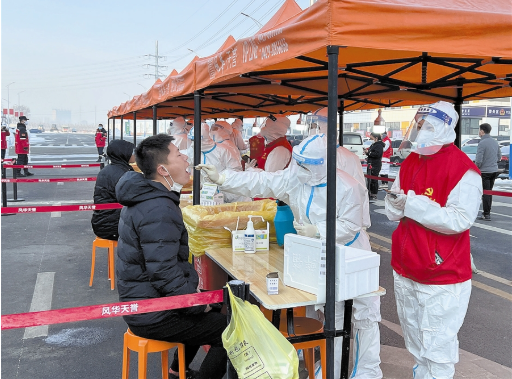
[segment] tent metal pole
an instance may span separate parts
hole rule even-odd
[[[461,126],[462,122],[462,102],[463,104],[462,95],[462,86],[457,88],[457,99],[455,103],[455,111],[458,113],[459,117],[455,128],[456,137],[455,142],[455,146],[457,146],[460,150],[461,146],[461,142],[462,130]]]
[[[327,201],[326,208],[327,212],[326,219],[326,287],[325,326],[327,358],[327,379],[334,379],[334,348],[335,326],[335,276],[336,258],[335,254],[336,244],[336,207],[333,205],[336,204],[336,131],[338,104],[338,64],[339,46],[327,46],[328,62],[328,92],[327,149]]]
[[[110,141],[110,119],[107,119],[107,145]]]
[[[120,139],[123,140],[123,126],[124,128],[123,123],[124,119],[123,114],[120,118],[121,125],[120,130]]]
[[[339,146],[343,146],[343,142],[344,114],[344,99],[341,99],[340,102],[338,110],[339,116],[339,137],[338,142]]]
[[[135,146],[137,146],[136,141],[137,128],[136,125],[136,116],[137,112],[135,110],[133,113],[133,142]]]
[[[202,91],[194,91],[194,157],[193,161],[195,166],[200,163],[201,155],[201,101]],[[193,170],[193,205],[200,205],[200,171],[197,170]]]
[[[153,135],[156,135],[157,133],[157,106],[155,105],[153,105]]]
[[[112,140],[115,140],[115,117],[113,117],[112,120]]]

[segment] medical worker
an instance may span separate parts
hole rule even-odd
[[[459,116],[451,104],[441,101],[431,105],[420,107],[399,148],[401,154],[409,152],[391,189],[394,193],[385,196],[386,214],[390,220],[400,222],[392,237],[392,253],[391,264],[394,270],[394,287],[398,313],[407,350],[414,356],[413,378],[418,379],[444,379],[453,378],[455,373],[454,365],[459,361],[459,346],[457,335],[465,317],[471,292],[470,229],[478,214],[482,193],[480,173],[475,164],[453,144],[456,137],[454,130]]]
[[[221,191],[234,193],[250,197],[277,198],[289,205],[297,222],[293,223],[299,235],[326,239],[326,201],[327,197],[326,178],[327,174],[326,151],[326,137],[322,134],[307,137],[300,145],[293,147],[293,158],[288,168],[278,172],[256,171],[235,172],[227,170],[219,174],[215,167],[210,165],[199,165],[196,169],[202,169],[214,183],[218,184]],[[378,323],[381,319],[380,314],[380,297],[370,297],[361,299],[353,299],[353,322],[355,337],[353,378],[382,378],[380,367],[380,336]],[[370,251],[369,239],[364,229],[364,205],[365,187],[345,172],[337,169],[336,194],[336,243]],[[340,377],[341,367],[342,337],[335,338],[335,377]],[[336,304],[336,316],[335,325],[338,330],[343,328],[344,301]],[[313,308],[310,312],[318,314]]]
[[[243,125],[243,120],[239,118],[237,118],[231,123],[232,131],[231,138],[242,155],[248,150],[249,146],[245,143],[242,135]]]
[[[207,123],[202,123],[201,128],[201,164],[207,164],[215,166],[218,171],[221,172],[227,169],[234,171],[242,171],[241,161],[238,156],[234,154],[231,148],[215,143],[210,137],[210,129]],[[239,201],[250,201],[251,199],[245,197],[234,195],[230,193],[224,193],[224,202],[229,203]],[[192,142],[192,144],[189,148],[187,154],[190,165],[193,165],[194,151],[194,142]],[[201,185],[205,179],[209,182],[209,180],[205,173],[201,171]],[[189,131],[189,138],[194,141],[194,127]]]
[[[286,138],[286,134],[290,126],[290,121],[287,117],[278,115],[276,116],[270,115],[264,122],[264,123],[259,134],[265,139],[265,149],[263,155],[257,159],[257,167],[268,172],[274,172],[285,169],[290,163],[292,155],[292,147]]]
[[[231,125],[226,121],[219,120],[221,121],[216,121],[210,128],[210,136],[213,141],[223,146],[232,150],[234,154],[241,158],[240,152],[235,144],[231,139],[232,129]]]
[[[188,149],[187,135],[190,128],[187,124],[184,118],[180,116],[173,120],[172,124],[171,124],[169,129],[170,133],[174,138],[173,143],[180,151]]]
[[[382,159],[382,164],[380,174],[381,178],[382,177],[388,178],[389,174],[390,164],[390,159],[393,154],[392,142],[388,135],[386,131],[382,135],[382,141],[384,144]],[[388,186],[388,182],[382,180],[382,186],[386,187]]]

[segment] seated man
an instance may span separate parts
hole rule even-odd
[[[188,236],[179,206],[181,188],[189,179],[187,156],[180,153],[177,147],[172,143],[173,137],[164,133],[144,139],[136,148],[135,155],[137,164],[144,175],[133,172],[126,173],[119,181],[116,187],[117,200],[123,205],[119,226],[119,239],[116,262],[116,274],[120,301],[135,301],[145,299],[191,294],[198,292],[198,275],[193,266],[188,261],[189,255]],[[226,371],[227,354],[222,345],[221,335],[227,325],[226,315],[210,311],[210,305],[198,305],[187,308],[124,316],[124,319],[133,333],[141,337],[165,341],[185,343],[186,347],[185,357],[187,369],[201,345],[211,345],[198,373],[192,377],[200,378],[221,379]],[[178,356],[176,352],[168,374],[170,379],[178,378]],[[188,372],[187,377],[191,377],[192,373]]]
[[[133,155],[134,145],[130,142],[122,140],[114,140],[107,146],[107,154],[110,160],[110,164],[100,171],[97,177],[94,190],[94,204],[100,204],[117,203],[115,191],[115,187],[121,177],[128,171],[133,170],[129,163],[135,163],[135,158]],[[121,209],[113,209],[109,210],[94,210],[91,222],[94,233],[98,237],[110,240],[118,240],[118,227]]]

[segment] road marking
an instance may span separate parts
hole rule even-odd
[[[512,215],[506,215],[498,213],[492,212],[490,213],[492,214],[502,216],[512,218]]]
[[[507,235],[512,236],[512,231],[491,226],[478,223],[474,222],[473,227],[476,227],[492,231],[500,233]]]
[[[502,278],[486,272],[479,270],[478,275],[480,275],[490,279],[501,283],[510,286],[512,286],[512,281],[507,279]]]
[[[367,234],[377,239],[379,239],[390,244],[391,244],[392,240],[388,238],[381,236],[375,233],[369,232],[367,232]]]
[[[503,298],[507,300],[512,301],[512,294],[506,292],[487,285],[474,280],[472,280],[472,285],[476,287],[491,293],[495,295]]]
[[[61,217],[61,212],[59,211],[55,212],[51,212],[51,218]],[[53,204],[56,206],[60,206],[61,204],[61,202],[57,202]]]
[[[508,203],[498,202],[494,201],[493,200],[492,205],[496,206],[511,207],[512,209],[512,204]]]
[[[37,277],[32,300],[29,312],[33,312],[50,310],[52,301],[53,289],[55,272],[43,272],[37,274]],[[48,325],[26,328],[24,334],[23,339],[28,339],[38,337],[43,337],[48,335]]]

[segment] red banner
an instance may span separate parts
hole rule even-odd
[[[49,206],[42,206],[8,207],[1,207],[1,213],[38,213],[51,212],[74,211],[91,211],[98,210],[119,209],[123,207],[120,203],[110,203],[106,204],[95,204],[73,205]]]
[[[41,169],[62,168],[75,168],[96,167],[100,167],[101,164],[97,163],[99,164],[93,163],[95,164],[74,164],[52,165],[9,165],[7,164],[3,166],[6,168],[26,168]]]
[[[6,115],[8,114],[8,109],[3,108],[5,109],[3,109],[3,114]]]
[[[15,113],[15,117],[18,117],[19,114],[20,113],[16,111]]]
[[[14,109],[9,109],[9,113],[10,115],[14,115]]]
[[[185,295],[174,296],[134,301],[78,307],[36,312],[5,315],[1,315],[1,330],[56,324],[114,317],[144,313],[176,309],[215,303],[219,303],[223,301],[223,290],[216,290],[207,292]]]
[[[37,179],[1,179],[2,184],[3,183],[41,183],[64,182],[81,182],[96,181],[96,177],[86,177],[82,178],[59,178]]]

